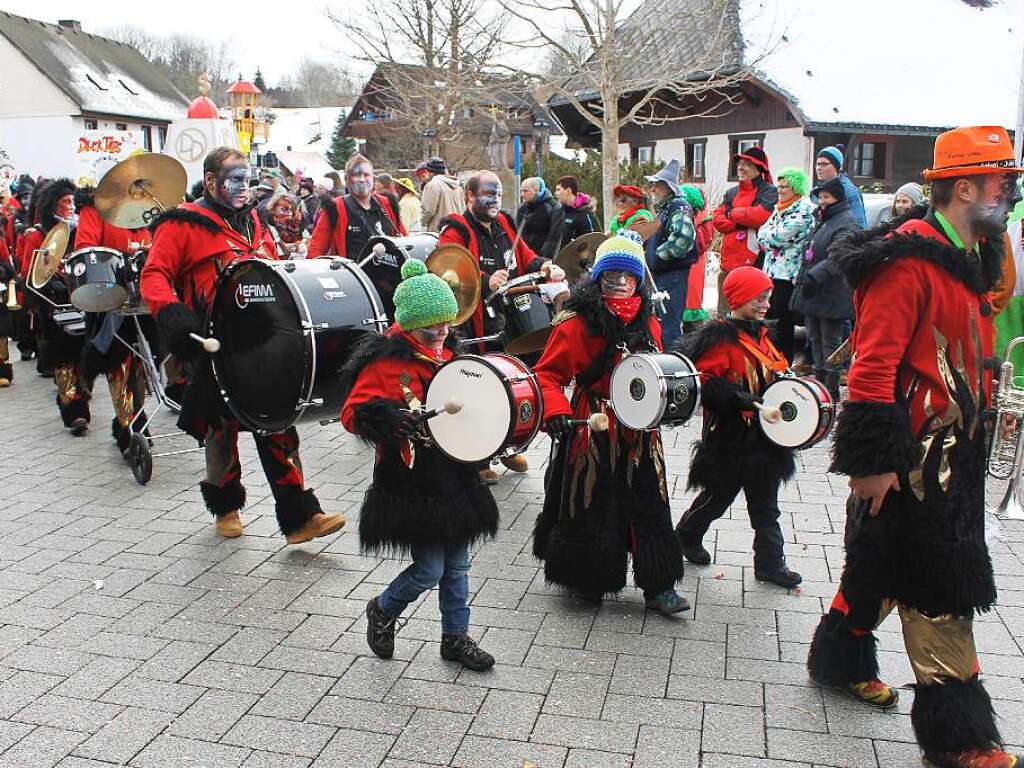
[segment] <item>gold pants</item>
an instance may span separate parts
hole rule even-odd
[[[894,608],[898,609],[907,653],[919,684],[942,684],[950,680],[969,681],[980,669],[973,636],[973,619],[969,617],[959,617],[948,614],[931,617],[891,600],[882,600],[877,626],[889,615]]]
[[[122,361],[112,370],[105,374],[116,418],[121,427],[128,428],[136,414],[143,404],[144,394],[141,378],[141,368],[134,364],[134,356],[126,355]],[[57,365],[54,370],[54,380],[57,387],[60,404],[65,407],[76,400],[89,397],[94,381],[85,382],[80,380],[80,370],[77,364]]]

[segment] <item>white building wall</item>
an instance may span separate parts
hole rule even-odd
[[[79,111],[77,105],[47,77],[23,54],[4,37],[0,34],[0,118],[21,117],[46,117],[70,115]]]
[[[71,174],[75,132],[72,117],[66,115],[62,116],[14,118],[0,118],[0,142],[12,157],[18,173],[29,173],[34,176],[42,175],[49,177],[65,176]]]

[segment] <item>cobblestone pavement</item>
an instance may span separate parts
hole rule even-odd
[[[631,588],[598,610],[548,589],[529,550],[530,531],[541,500],[546,438],[534,444],[527,476],[504,474],[495,489],[503,515],[499,538],[476,549],[471,572],[473,632],[500,662],[486,675],[462,671],[439,658],[439,615],[433,594],[414,606],[391,661],[373,658],[364,642],[364,605],[403,565],[359,555],[356,512],[371,467],[368,450],[338,428],[302,427],[302,463],[326,510],[346,513],[350,522],[342,534],[297,547],[285,547],[251,441],[241,438],[248,502],[245,537],[219,540],[199,497],[201,453],[156,459],[152,482],[137,486],[108,437],[111,409],[101,381],[97,387],[92,434],[73,439],[59,426],[52,384],[37,377],[30,364],[17,363],[15,385],[0,395],[0,766],[91,768],[116,764],[148,767],[245,768],[461,766],[465,768],[697,768],[909,767],[918,764],[908,713],[913,691],[905,690],[897,713],[877,713],[809,684],[804,667],[807,643],[841,569],[844,480],[827,474],[824,449],[802,453],[800,472],[782,499],[790,563],[806,578],[798,595],[761,585],[752,580],[749,528],[740,504],[712,530],[713,566],[689,567],[681,588],[695,606],[682,620],[645,614],[640,595]],[[1000,587],[999,607],[976,622],[985,678],[1009,742],[1024,745],[1024,574],[1024,523],[1004,523],[991,547]],[[696,425],[666,433],[675,516],[686,508],[685,473]],[[889,620],[879,634],[884,675],[902,686],[912,680],[897,623]]]

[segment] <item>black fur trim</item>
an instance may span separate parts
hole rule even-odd
[[[303,489],[296,485],[274,486],[275,506],[275,512],[279,527],[283,534],[287,535],[301,529],[315,514],[323,512],[313,489]]]
[[[190,338],[190,333],[203,334],[203,324],[198,314],[182,302],[176,302],[167,305],[158,312],[155,318],[159,334],[172,354],[183,360],[187,360],[196,356],[201,348],[196,341]]]
[[[207,509],[214,515],[222,515],[232,511],[237,511],[245,507],[246,497],[246,491],[239,480],[229,482],[225,487],[219,487],[206,481],[200,481],[200,490]]]
[[[867,401],[850,401],[845,403],[837,421],[832,451],[831,472],[857,477],[895,472],[905,474],[918,465],[923,455],[923,448],[911,431],[907,408],[897,403],[883,403]]]
[[[740,394],[747,392],[736,384],[723,377],[715,376],[710,378],[701,385],[701,400],[703,405],[718,412],[735,411],[741,410],[741,404],[739,398]]]
[[[672,346],[672,350],[684,355],[693,360],[697,360],[714,347],[722,343],[738,343],[739,337],[739,330],[736,325],[725,320],[712,319],[704,322],[692,331],[679,338]]]
[[[95,188],[91,186],[85,186],[77,189],[74,195],[75,206],[78,211],[86,207],[94,207]]]
[[[57,205],[60,199],[67,195],[74,195],[77,189],[74,183],[68,178],[59,178],[51,181],[37,189],[38,197],[36,201],[38,216],[37,220],[44,233],[48,232],[57,222],[55,215]]]
[[[545,580],[548,584],[554,584],[589,595],[617,594],[625,587],[628,562],[628,550],[623,546],[597,547],[595,542],[575,541],[562,536],[556,527],[547,538],[547,547],[543,553]]]
[[[404,409],[404,404],[399,401],[376,399],[362,404],[356,407],[354,413],[355,426],[359,435],[364,439],[375,444],[388,445],[396,445],[401,441],[395,434],[396,428],[405,423],[407,413]]]
[[[341,370],[340,376],[342,400],[346,399],[362,370],[372,362],[378,359],[394,358],[403,361],[413,361],[415,354],[413,348],[402,335],[388,336],[372,333],[367,333],[353,348]]]
[[[684,561],[681,547],[678,537],[670,530],[642,530],[638,526],[634,528],[635,538],[633,549],[633,571],[635,584],[649,596],[653,596],[673,587],[684,576]]]
[[[0,378],[6,379],[10,382],[13,381],[13,368],[11,364],[7,362],[3,362],[5,363],[0,363]]]
[[[220,233],[222,229],[217,223],[209,217],[195,211],[180,207],[166,210],[162,213],[150,224],[150,228],[153,233],[162,225],[167,222],[180,222],[190,224],[206,230],[214,234]]]
[[[916,737],[926,757],[940,759],[969,750],[1001,749],[1002,740],[995,722],[995,715],[990,698],[976,675],[968,681],[948,680],[940,684],[916,685],[914,702],[911,711],[911,720]]]
[[[80,418],[88,422],[91,420],[90,410],[87,398],[83,397],[78,398],[65,405],[60,402],[60,397],[58,394],[56,401],[64,426],[70,428],[75,420]]]
[[[813,637],[807,661],[807,669],[812,679],[819,684],[829,686],[841,686],[876,679],[879,674],[876,645],[878,641],[871,631],[859,636],[853,634],[847,620],[840,612],[833,610],[821,617]]]
[[[455,229],[463,239],[465,245],[468,247],[471,237],[468,227],[462,217],[456,214],[444,217],[441,221],[438,228],[442,234],[446,228],[451,227]]]
[[[131,432],[128,428],[122,427],[115,416],[111,423],[111,434],[119,450],[123,453],[127,450],[130,444]]]
[[[837,238],[828,251],[831,260],[854,289],[862,282],[881,264],[895,259],[914,257],[936,264],[975,293],[982,294],[992,290],[1002,277],[1002,264],[1005,254],[1002,240],[987,240],[980,243],[981,265],[973,259],[964,259],[963,252],[943,240],[937,240],[914,234],[902,234],[894,231],[908,221],[925,218],[928,212],[922,205],[903,216],[869,230],[850,232]]]

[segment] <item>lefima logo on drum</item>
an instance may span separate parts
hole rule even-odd
[[[235,303],[242,310],[251,303],[271,303],[276,300],[274,295],[273,286],[268,284],[240,284],[236,287],[235,294]]]

